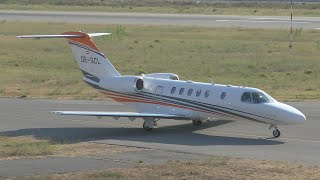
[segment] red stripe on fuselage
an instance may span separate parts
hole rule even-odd
[[[239,117],[223,113],[217,112],[208,111],[204,110],[197,109],[188,107],[184,105],[178,105],[169,103],[159,102],[161,101],[150,100],[145,98],[139,97],[133,97],[128,95],[124,95],[119,93],[112,92],[100,91],[104,94],[118,102],[141,103],[157,104],[159,105],[168,106],[185,109],[190,110],[207,113],[212,114],[220,115],[230,117],[239,119]]]

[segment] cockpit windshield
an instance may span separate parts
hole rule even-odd
[[[260,92],[244,92],[241,97],[241,102],[251,103],[255,104],[262,103],[267,103],[272,102],[272,98],[271,101],[264,93]]]
[[[251,93],[252,95],[252,99],[253,103],[266,103],[271,101],[262,93],[260,92],[255,92]]]

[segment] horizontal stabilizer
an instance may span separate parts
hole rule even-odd
[[[88,33],[89,36],[92,37],[102,36],[107,35],[111,35],[111,33]]]
[[[174,119],[188,119],[188,117],[180,115],[166,114],[162,114],[146,113],[128,112],[105,112],[87,111],[53,111],[54,114],[61,115],[68,115],[87,116],[96,116],[103,117],[101,116],[118,117],[131,117],[142,118],[151,117],[155,118]]]
[[[16,37],[19,38],[33,38],[37,39],[44,38],[85,38],[85,36],[80,34],[63,34],[59,35],[21,35]],[[109,35],[112,33],[88,33],[87,35],[90,37],[95,37],[100,36]]]
[[[17,38],[83,38],[86,36],[80,35],[20,35],[22,36],[17,36]]]

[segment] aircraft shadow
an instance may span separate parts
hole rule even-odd
[[[282,144],[285,142],[269,139],[263,139],[240,137],[223,136],[210,134],[211,135],[194,132],[198,130],[217,126],[233,122],[228,120],[218,120],[220,121],[204,122],[202,127],[194,127],[191,123],[171,126],[162,127],[155,129],[150,132],[146,132],[141,128],[132,127],[116,128],[112,127],[94,128],[79,128],[75,127],[57,128],[39,128],[23,129],[19,130],[2,132],[1,135],[10,137],[21,136],[26,136],[30,135],[39,138],[49,139],[55,143],[72,143],[99,140],[117,140],[141,142],[148,142],[166,144],[170,144],[194,146],[224,145],[241,145],[245,146],[252,145],[275,145]]]

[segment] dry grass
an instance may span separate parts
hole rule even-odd
[[[0,159],[17,159],[21,157],[31,157],[44,156],[52,154],[52,150],[53,150],[52,146],[49,145],[49,141],[47,140],[39,140],[35,139],[32,137],[20,136],[22,137],[0,137]]]
[[[83,142],[82,143],[70,144],[54,145],[54,148],[52,154],[53,156],[66,157],[79,157],[89,156],[102,157],[106,157],[115,154],[125,152],[142,150],[142,148],[130,147],[126,146],[112,145],[95,143]]]
[[[295,32],[293,49],[288,48],[289,35],[287,30],[257,29],[229,28],[214,28],[171,26],[154,26],[128,25],[124,26],[51,23],[0,22],[0,31],[2,43],[0,43],[0,96],[15,97],[60,98],[77,99],[103,99],[102,95],[82,82],[82,75],[65,40],[57,39],[44,39],[38,40],[18,39],[14,36],[21,34],[55,34],[71,30],[89,32],[113,32],[112,36],[97,38],[93,39],[109,59],[122,74],[131,74],[140,75],[141,73],[170,72],[178,74],[181,79],[208,82],[212,79],[216,83],[239,85],[261,88],[279,100],[297,101],[301,100],[320,99],[320,83],[319,79],[320,65],[319,61],[320,53],[320,31],[299,29]]]
[[[35,158],[42,158],[50,156],[61,157],[106,157],[118,153],[132,151],[136,151],[141,150],[141,148],[129,147],[125,146],[113,145],[101,144],[95,143],[85,142],[70,144],[65,143],[61,144],[47,140],[40,140],[35,138],[31,136],[7,137],[2,136],[0,139],[0,160],[7,159]]]
[[[267,161],[248,159],[243,159],[220,157],[213,157],[207,160],[195,161],[169,161],[161,165],[140,165],[130,168],[123,168],[103,170],[80,172],[42,176],[25,177],[21,179],[55,179],[59,180],[70,179],[147,179],[169,179],[167,180],[174,179],[289,179],[319,179],[320,175],[320,168],[317,166],[310,166],[293,163],[289,163],[272,161]]]

